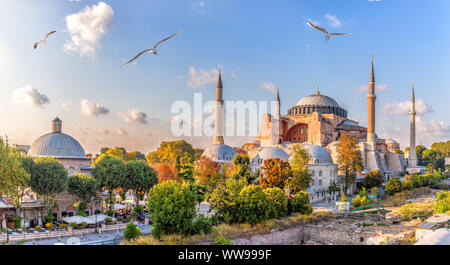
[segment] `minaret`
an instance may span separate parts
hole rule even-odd
[[[415,140],[415,117],[416,113],[415,108],[415,99],[414,88],[414,84],[413,82],[412,89],[411,101],[410,118],[410,148],[408,160],[408,165],[409,167],[413,167],[417,166],[417,158]]]
[[[375,81],[374,70],[373,61],[373,57],[372,55],[371,64],[371,70],[369,84],[369,94],[367,95],[368,105],[367,129],[367,142],[372,143],[374,143],[375,139],[375,103],[376,99],[375,90]]]
[[[220,71],[216,87],[216,91],[215,110],[215,133],[214,137],[213,144],[224,144],[223,133],[222,125],[223,121],[223,89],[221,73]]]
[[[55,133],[61,133],[62,131],[62,122],[57,116],[52,122],[52,132]]]
[[[272,145],[274,145],[279,144],[280,126],[280,104],[281,106],[279,94],[279,90],[277,87],[277,92],[274,111],[272,119],[272,125],[271,123],[272,133]]]

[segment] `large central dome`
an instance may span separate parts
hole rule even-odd
[[[334,114],[342,117],[347,118],[347,111],[341,107],[339,105],[333,98],[323,95],[317,90],[317,93],[303,98],[297,102],[297,104],[288,111],[288,115],[300,115],[311,114],[315,112],[322,114]]]
[[[52,133],[46,134],[40,137],[31,145],[28,155],[34,157],[45,157],[66,158],[85,159],[89,159],[85,154],[85,152],[82,146],[77,140],[70,136],[61,132],[62,124],[61,120],[57,118],[52,122],[53,131]]]
[[[333,107],[340,107],[338,103],[333,99],[330,97],[317,93],[303,98],[297,102],[296,106],[314,106]]]

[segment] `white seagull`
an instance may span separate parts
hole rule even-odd
[[[121,66],[124,67],[136,60],[139,57],[143,54],[147,52],[150,52],[156,55],[158,55],[158,53],[157,46],[162,43],[173,37],[178,34],[182,32],[182,30],[179,30],[179,31],[172,35],[160,41],[151,48],[149,49],[144,50],[137,55],[129,61],[123,65]]]
[[[319,26],[317,26],[308,21],[306,23],[311,27],[322,32],[326,34],[326,38],[327,42],[331,37],[332,36],[345,35],[349,35],[352,33],[330,33],[326,30],[323,28]]]
[[[44,39],[43,40],[36,42],[33,46],[35,50],[39,44],[46,44],[46,41],[48,37],[56,32],[57,31],[52,31],[48,33],[47,33]]]

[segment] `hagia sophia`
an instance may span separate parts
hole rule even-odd
[[[301,143],[309,152],[312,157],[308,166],[313,177],[313,181],[309,192],[312,196],[313,201],[321,200],[328,196],[327,191],[329,184],[340,181],[337,177],[339,174],[337,164],[338,155],[336,149],[339,138],[343,135],[350,135],[357,139],[363,162],[364,169],[358,179],[362,179],[363,175],[373,170],[379,170],[384,175],[386,182],[390,177],[399,176],[406,170],[413,172],[423,171],[423,167],[418,167],[415,152],[415,107],[414,86],[412,90],[410,121],[411,141],[410,145],[412,150],[407,161],[402,153],[396,151],[401,150],[398,142],[392,139],[382,139],[377,136],[375,128],[375,103],[376,99],[374,66],[372,57],[369,81],[369,85],[367,121],[368,127],[363,127],[358,122],[348,118],[348,112],[332,98],[323,94],[317,89],[316,93],[300,99],[296,105],[289,109],[287,115],[281,115],[279,91],[277,91],[274,113],[264,115],[259,134],[252,142],[244,144],[240,149],[248,154],[251,161],[251,169],[254,173],[263,166],[264,160],[277,158],[288,162],[294,146]],[[221,76],[219,76],[216,89],[216,113],[215,134],[213,143],[202,155],[218,162],[230,162],[236,153],[233,148],[225,144],[222,133],[223,87]],[[350,189],[356,189],[355,185]]]
[[[406,170],[411,173],[423,171],[423,167],[417,166],[417,157],[415,151],[415,109],[414,86],[412,90],[410,120],[410,148],[408,162],[400,151],[400,144],[392,139],[382,139],[377,136],[375,128],[375,101],[376,101],[373,59],[370,70],[367,121],[367,129],[357,122],[348,118],[348,112],[332,98],[323,94],[317,89],[316,93],[300,99],[296,105],[289,109],[287,115],[281,115],[280,110],[281,103],[278,90],[276,97],[274,114],[265,114],[258,136],[252,142],[246,143],[239,148],[234,148],[225,144],[223,134],[223,119],[224,107],[222,78],[220,72],[216,87],[215,114],[215,134],[212,144],[201,155],[219,163],[230,163],[238,152],[248,154],[251,163],[250,168],[253,173],[259,171],[265,160],[277,158],[288,162],[294,146],[300,144],[310,153],[311,157],[308,167],[313,179],[310,187],[307,191],[310,195],[312,201],[319,201],[331,196],[327,192],[329,185],[334,182],[342,184],[339,176],[336,147],[339,139],[342,135],[351,135],[357,139],[363,162],[364,169],[358,177],[357,181],[362,179],[365,173],[374,170],[380,170],[386,181],[391,177],[400,175]],[[58,117],[52,121],[52,132],[37,138],[29,148],[28,155],[32,157],[54,157],[65,167],[69,175],[78,172],[90,174],[91,170],[90,158],[86,156],[84,149],[76,139],[62,132],[62,121]],[[22,223],[26,225],[40,225],[45,212],[33,194],[27,194],[24,198],[22,215],[23,219]],[[76,211],[71,204],[75,198],[65,192],[58,195],[58,206],[53,213],[57,221],[66,216],[73,216]],[[0,210],[12,208],[12,203],[0,197]],[[101,206],[90,205],[86,214],[90,214]],[[5,222],[5,211],[2,211],[1,219]],[[355,191],[356,185],[351,185],[350,192]]]

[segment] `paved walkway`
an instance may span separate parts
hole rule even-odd
[[[74,245],[72,244],[91,245],[113,244],[115,239],[117,244],[121,240],[123,235],[124,229],[120,230],[106,232],[99,234],[96,233],[84,235],[82,237],[78,236],[74,237],[66,237],[59,239],[59,238],[40,240],[32,241],[28,241],[22,244],[25,245],[53,245],[57,244]],[[151,225],[138,225],[144,235],[150,234],[152,227]]]

